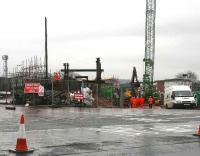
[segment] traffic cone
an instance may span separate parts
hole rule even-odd
[[[34,151],[33,149],[29,150],[31,149],[28,149],[26,138],[25,130],[25,126],[24,121],[25,121],[24,119],[24,115],[21,115],[20,121],[19,132],[19,138],[18,136],[15,150],[10,150],[11,152],[20,153],[29,153]]]
[[[200,125],[197,132],[198,133],[193,135],[195,136],[199,136],[200,138]]]
[[[198,134],[200,137],[200,127],[199,125]]]

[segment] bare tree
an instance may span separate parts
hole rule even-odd
[[[176,76],[176,78],[184,78],[189,79],[194,82],[195,81],[199,80],[198,79],[198,77],[196,73],[189,70],[190,71],[178,73]]]

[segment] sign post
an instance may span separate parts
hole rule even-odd
[[[52,78],[52,106],[54,102],[54,93],[53,90],[54,92],[53,87],[53,82],[54,80]]]

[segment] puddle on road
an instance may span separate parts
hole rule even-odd
[[[57,146],[53,146],[45,147],[48,152],[45,152],[45,149],[42,150],[40,156],[53,155],[65,155],[67,152],[67,155],[76,154],[92,153],[99,152],[106,150],[111,149],[116,146],[122,146],[120,145],[124,142],[118,141],[102,141],[104,142],[96,143],[92,143],[84,142],[86,143],[76,142],[69,144]],[[50,148],[50,151],[47,149]]]

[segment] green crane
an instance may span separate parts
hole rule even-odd
[[[155,26],[156,8],[156,0],[146,0],[146,15],[145,32],[145,58],[143,59],[145,66],[145,71],[143,77],[143,88],[145,96],[147,96],[152,95],[153,91],[153,85],[154,67],[154,63],[155,45]]]

